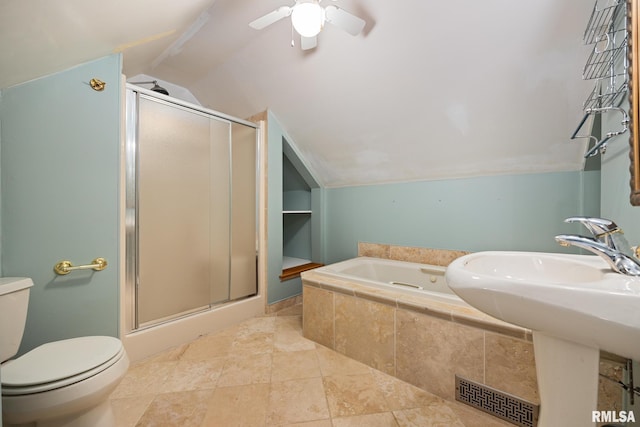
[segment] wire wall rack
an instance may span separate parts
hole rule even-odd
[[[628,34],[627,9],[626,0],[596,0],[593,10],[582,38],[585,44],[591,46],[591,52],[584,67],[582,76],[583,80],[594,80],[594,87],[583,104],[584,116],[571,138],[589,138],[593,145],[585,154],[585,158],[605,153],[607,144],[611,138],[624,133],[628,130],[629,120],[627,111],[620,107],[628,92],[629,86]],[[621,115],[620,128],[606,133],[600,139],[590,133],[590,129],[588,135],[578,135],[590,116],[604,113],[616,113]]]

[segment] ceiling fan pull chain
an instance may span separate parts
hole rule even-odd
[[[295,47],[294,34],[294,28],[292,23],[291,28],[291,47]]]

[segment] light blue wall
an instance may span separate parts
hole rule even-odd
[[[491,250],[564,251],[554,242],[554,235],[576,231],[576,226],[562,223],[564,218],[575,215],[599,215],[599,171],[587,172],[571,172],[485,177],[327,189],[325,203],[325,261],[329,263],[357,256],[357,242],[366,242],[472,251]]]
[[[601,206],[602,216],[611,219],[615,222],[623,229],[631,244],[640,244],[640,208],[630,205],[630,191],[629,152],[629,148],[626,141],[617,141],[610,145],[602,161],[602,183]]]
[[[113,55],[56,74],[3,90],[0,105],[1,133],[0,137],[1,171],[2,276],[30,276],[34,282],[30,297],[26,328],[20,353],[45,342],[84,335],[117,335],[119,312],[119,242],[119,185],[121,56]],[[53,266],[65,258],[76,264],[87,264],[98,256],[107,258],[109,266],[102,272],[85,271],[72,273],[67,276],[55,276]],[[107,82],[104,92],[95,92],[88,83],[93,77]]]
[[[635,207],[630,204],[630,189],[629,132],[617,137],[609,142],[606,153],[602,157],[601,163],[602,167],[601,178],[601,212],[603,217],[613,220],[623,229],[627,238],[632,245],[640,245],[640,207]],[[613,112],[603,117],[603,133],[619,128],[620,124],[617,113]],[[627,104],[622,108],[629,108]]]
[[[275,116],[269,110],[267,119],[268,127],[268,139],[267,150],[268,166],[267,170],[268,180],[267,214],[268,218],[267,232],[268,236],[267,243],[268,259],[267,269],[268,303],[271,304],[301,293],[301,281],[297,279],[281,282],[279,276],[282,272],[283,242],[282,212],[283,208],[283,143],[284,131]]]
[[[477,251],[493,249],[561,251],[552,239],[555,234],[578,231],[572,226],[563,224],[561,219],[576,214],[599,215],[599,195],[600,171],[486,177],[313,190],[322,195],[322,235],[314,243],[324,242],[322,261],[329,263],[356,256],[358,241]],[[119,93],[109,92],[101,111],[81,106],[77,113],[67,108],[60,108],[58,100],[69,98],[68,84],[88,81],[93,75],[111,82],[110,89],[117,88],[121,65],[119,55],[82,66],[18,87],[3,91],[4,105],[0,119],[13,125],[2,124],[3,139],[16,128],[31,129],[30,139],[36,145],[62,146],[71,131],[82,130],[100,138],[79,137],[81,151],[91,156],[96,144],[103,144],[111,154],[111,171],[117,175],[117,149],[119,137]],[[39,309],[31,313],[27,341],[31,345],[66,335],[98,332],[113,335],[117,333],[117,278],[110,286],[94,290],[90,300],[100,300],[100,305],[88,314],[85,296],[78,298],[70,287],[61,301],[45,293],[44,285],[33,293]],[[269,303],[301,293],[299,281],[280,282],[282,251],[282,141],[285,131],[269,111],[269,195],[268,214],[278,221],[268,221]],[[8,213],[22,202],[9,174],[4,178],[2,207],[3,231],[3,274],[30,274],[14,266],[31,264],[27,257],[12,249],[29,228],[6,228],[7,221],[39,221],[28,213],[36,211],[42,214],[66,203],[48,194],[37,195],[28,191],[30,203],[40,200],[36,209],[25,205],[15,214]],[[603,216],[612,216],[640,242],[640,224],[637,211],[628,206],[628,179],[622,180],[622,189],[610,190],[618,179],[614,174],[626,172],[610,149],[603,167]],[[114,222],[117,216],[117,189],[111,186],[109,195]],[[110,253],[117,253],[117,233],[112,222],[107,228],[112,235]],[[48,181],[48,174],[38,174],[36,165],[34,183]],[[8,96],[22,103],[22,110],[6,104]],[[612,197],[624,200],[624,208],[613,209]],[[83,321],[71,321],[78,310],[82,311]],[[43,319],[61,318],[63,327]],[[51,263],[47,260],[47,276],[42,281],[49,281]],[[113,257],[111,271],[117,271],[117,257]],[[19,161],[33,165],[32,158],[24,157]],[[53,106],[43,104],[43,99],[49,99]],[[56,254],[50,257],[55,261],[63,255]],[[7,193],[16,203],[6,201]],[[113,175],[113,184],[117,186],[117,176]],[[22,247],[26,254],[34,249]]]

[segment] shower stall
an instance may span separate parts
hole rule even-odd
[[[121,318],[125,323],[125,332],[135,332],[167,324],[256,296],[258,292],[258,278],[259,132],[256,124],[232,117],[131,85],[126,86],[126,134],[124,151],[125,209],[124,216],[125,238],[125,313]]]

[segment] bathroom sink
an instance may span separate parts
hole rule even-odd
[[[525,252],[478,252],[459,258],[448,266],[445,278],[452,290],[472,306],[498,319],[530,329],[545,335],[579,344],[587,347],[610,352],[627,358],[640,359],[640,277],[633,277],[614,272],[604,260],[596,256]]]

